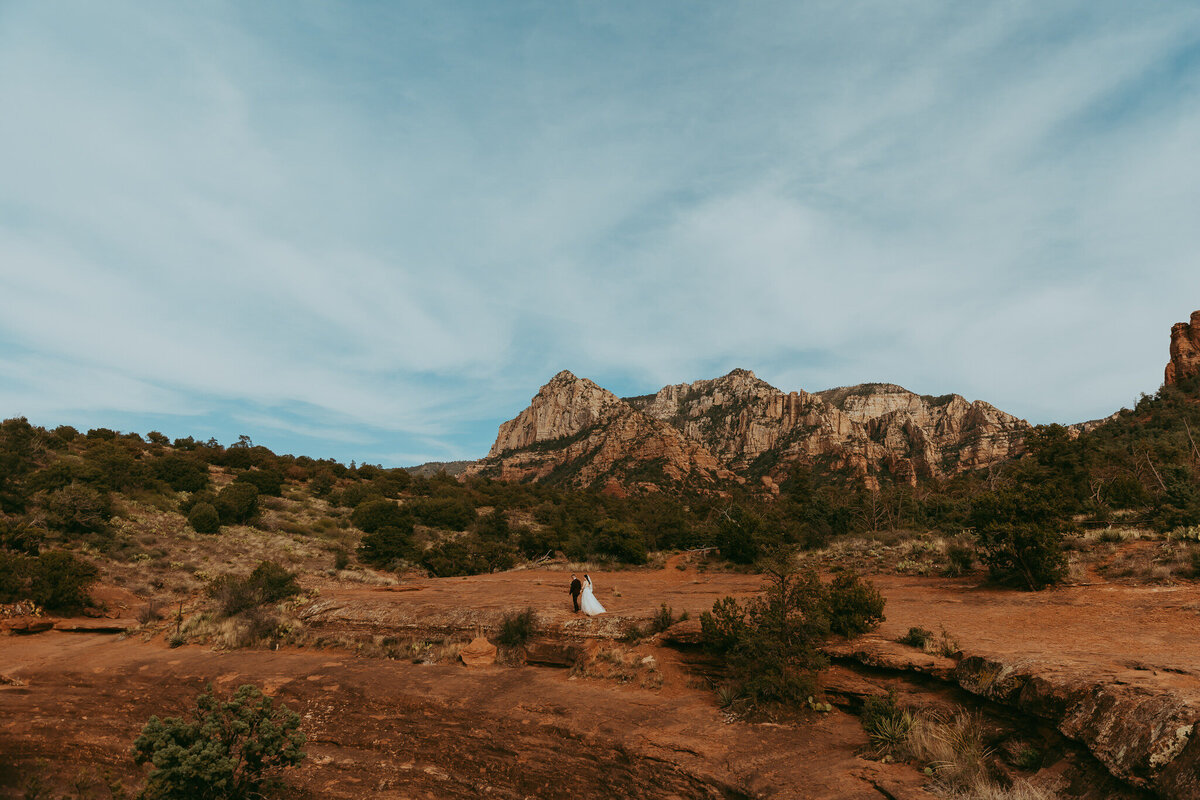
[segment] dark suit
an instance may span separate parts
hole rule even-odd
[[[574,612],[580,612],[580,607],[579,599],[582,591],[582,584],[578,578],[574,578],[571,583],[569,588],[569,592],[572,598]]]

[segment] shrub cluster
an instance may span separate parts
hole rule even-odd
[[[300,763],[305,756],[302,748],[307,738],[300,730],[300,716],[283,705],[278,705],[253,685],[242,685],[229,700],[216,696],[211,686],[197,698],[194,708],[184,717],[151,718],[133,745],[136,763],[152,767],[141,796],[149,800],[247,800],[261,797],[283,771]]]
[[[32,556],[0,550],[0,602],[13,602],[30,600],[48,610],[62,612],[76,611],[90,605],[89,589],[99,577],[99,570],[92,564],[66,551],[50,550]]]
[[[277,602],[300,593],[300,588],[296,580],[296,575],[275,562],[263,560],[249,576],[222,575],[209,584],[207,591],[216,602],[220,613],[224,616],[233,616],[265,604]]]
[[[835,630],[849,636],[872,629],[883,620],[883,599],[872,586],[852,573],[842,573],[829,585],[824,584],[813,570],[797,571],[791,549],[784,549],[773,554],[763,565],[767,580],[761,595],[742,602],[726,596],[701,616],[702,636],[706,649],[723,659],[731,683],[739,694],[755,704],[797,704],[814,693],[816,673],[827,663],[818,646]]]

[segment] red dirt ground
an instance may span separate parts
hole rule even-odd
[[[160,640],[55,631],[0,639],[0,796],[16,798],[35,761],[46,760],[50,775],[69,776],[80,766],[109,766],[131,785],[139,777],[128,748],[150,715],[181,714],[207,681],[224,690],[254,682],[303,714],[308,760],[287,779],[293,797],[622,797],[917,798],[921,779],[910,767],[881,764],[855,755],[867,743],[857,719],[836,710],[801,726],[731,722],[717,709],[712,692],[685,672],[676,652],[647,643],[639,650],[656,656],[665,679],[660,689],[573,676],[566,669],[429,665],[355,657],[344,651],[301,648],[215,652],[195,645],[170,650]],[[877,635],[893,639],[914,626],[947,630],[968,653],[1007,656],[1040,663],[1048,670],[1084,671],[1151,685],[1163,685],[1200,700],[1199,587],[1098,585],[1025,593],[980,588],[968,580],[879,576],[873,579],[888,600],[887,619]],[[661,602],[696,617],[722,595],[752,592],[761,582],[757,576],[671,567],[662,570],[593,573],[598,597],[612,613],[593,621],[570,614],[564,571],[530,570],[455,579],[411,581],[401,592],[321,582],[320,599],[385,624],[388,618],[456,621],[467,632],[507,611],[532,606],[543,624],[578,636],[607,635],[655,612]]]

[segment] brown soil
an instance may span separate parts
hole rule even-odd
[[[599,598],[611,613],[593,620],[570,613],[566,571],[529,570],[459,579],[405,581],[399,591],[326,581],[314,584],[313,625],[352,632],[457,630],[469,639],[477,629],[492,630],[504,613],[529,606],[538,612],[539,628],[560,639],[593,639],[593,647],[612,647],[633,664],[650,655],[660,681],[611,680],[586,671],[536,667],[425,665],[308,648],[219,652],[193,645],[170,650],[161,640],[56,631],[0,638],[0,796],[17,797],[38,761],[46,761],[46,774],[65,785],[80,767],[108,767],[132,786],[140,775],[129,756],[129,746],[150,715],[181,714],[208,681],[225,691],[254,682],[302,714],[308,760],[287,779],[294,797],[630,797],[927,798],[915,769],[861,757],[867,740],[856,718],[840,710],[810,716],[800,724],[732,721],[716,707],[713,693],[689,668],[685,656],[652,640],[627,648],[610,641],[623,630],[650,618],[662,602],[695,618],[721,596],[754,591],[758,576],[677,568],[674,562],[663,570],[592,573]],[[1197,585],[1138,587],[1103,584],[1027,594],[983,588],[968,580],[878,576],[873,579],[888,599],[887,619],[875,639],[895,639],[913,626],[949,631],[965,652],[1036,665],[1045,670],[1169,690],[1200,706],[1200,645],[1195,634],[1200,593]],[[855,680],[840,666],[830,675],[834,683]]]

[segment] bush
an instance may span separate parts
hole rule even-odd
[[[273,469],[251,469],[237,476],[234,482],[246,483],[255,487],[261,496],[281,496],[284,477],[281,473]]]
[[[911,713],[898,707],[895,693],[884,696],[872,696],[865,699],[861,713],[861,723],[875,747],[878,753],[895,755],[904,751],[910,734],[914,727],[915,719]]]
[[[351,522],[358,528],[366,533],[373,533],[384,527],[412,530],[412,515],[392,501],[384,499],[366,499],[356,507],[351,515]]]
[[[0,603],[14,603],[29,597],[29,581],[32,570],[33,559],[21,554],[0,550]]]
[[[111,515],[111,508],[108,496],[90,487],[77,483],[73,483],[49,494],[46,503],[49,516],[48,522],[54,527],[69,533],[86,533],[105,531],[107,522]]]
[[[477,519],[474,507],[464,500],[452,498],[421,498],[411,504],[412,511],[417,521],[430,527],[456,531],[466,530]]]
[[[343,547],[338,547],[334,552],[334,568],[339,571],[347,569],[351,562],[351,555],[349,551]]]
[[[988,566],[993,578],[1000,581],[1018,583],[1033,591],[1060,581],[1066,572],[1066,560],[1062,544],[1065,524],[1063,511],[1049,491],[1035,487],[1017,487],[996,492],[986,492],[976,497],[972,504],[970,519],[976,532],[981,560]]]
[[[412,553],[412,530],[411,525],[404,527],[384,526],[362,537],[357,553],[359,558],[363,563],[377,567],[385,568],[398,561],[407,560]]]
[[[256,588],[264,602],[277,602],[297,594],[301,591],[294,574],[274,561],[262,561],[251,574],[249,580]]]
[[[532,608],[528,608],[519,612],[506,614],[503,618],[499,635],[497,640],[499,644],[509,646],[523,646],[534,633],[536,625],[536,617]]]
[[[156,477],[170,486],[172,490],[177,491],[197,492],[206,489],[209,483],[209,476],[207,465],[194,458],[176,454],[169,454],[154,462],[153,470]]]
[[[908,632],[897,640],[900,643],[904,644],[924,650],[927,644],[934,640],[935,635],[933,632],[923,628],[914,626],[910,628]]]
[[[959,577],[970,572],[974,566],[975,558],[975,550],[969,546],[956,543],[952,543],[948,546],[946,554],[948,563],[943,573],[948,577]]]
[[[730,597],[723,598],[701,616],[702,640],[707,650],[724,657],[732,688],[753,703],[798,704],[814,692],[817,672],[827,663],[819,648],[831,630],[832,620],[836,619],[840,630],[849,634],[871,628],[882,619],[883,600],[876,590],[852,573],[841,573],[830,587],[823,585],[815,571],[796,571],[792,550],[780,549],[761,564],[768,578],[762,594],[743,602]]]
[[[421,557],[421,564],[437,577],[447,577],[494,572],[511,568],[516,562],[516,552],[508,544],[481,540],[473,535],[467,535],[444,541],[426,551]]]
[[[188,520],[193,529],[199,533],[217,533],[220,528],[220,519],[218,511],[211,503],[201,502],[194,505],[188,513]]]
[[[143,795],[148,800],[242,800],[262,796],[263,790],[285,769],[299,764],[305,755],[301,749],[305,742],[298,715],[283,705],[278,706],[253,685],[242,685],[229,701],[223,701],[214,695],[211,686],[196,699],[196,704],[187,717],[151,718],[133,745],[136,763],[152,765]]]
[[[237,524],[249,521],[255,517],[258,512],[258,489],[251,484],[234,482],[225,487],[217,494],[214,505],[219,515],[222,524]]]
[[[276,602],[298,594],[300,590],[294,574],[275,562],[262,561],[249,576],[223,575],[212,581],[207,590],[217,603],[219,613],[227,618],[268,603]]]
[[[622,562],[634,564],[644,564],[649,560],[642,534],[631,524],[608,519],[602,522],[593,540],[593,547],[597,553],[612,557]]]
[[[743,564],[751,564],[761,555],[761,549],[759,539],[760,519],[739,506],[735,505],[721,517],[718,527],[716,543],[722,557],[734,563]]]
[[[32,566],[30,593],[31,599],[48,610],[71,611],[82,608],[90,603],[88,589],[99,577],[99,570],[92,564],[64,551],[48,551],[41,554]]]
[[[7,550],[33,556],[37,555],[45,538],[46,530],[27,521],[17,518],[5,518],[0,515],[0,551]]]
[[[847,637],[852,637],[866,632],[878,626],[885,618],[883,614],[884,600],[880,594],[870,582],[861,580],[858,575],[850,571],[842,571],[835,576],[827,592],[826,602],[832,631]]]

